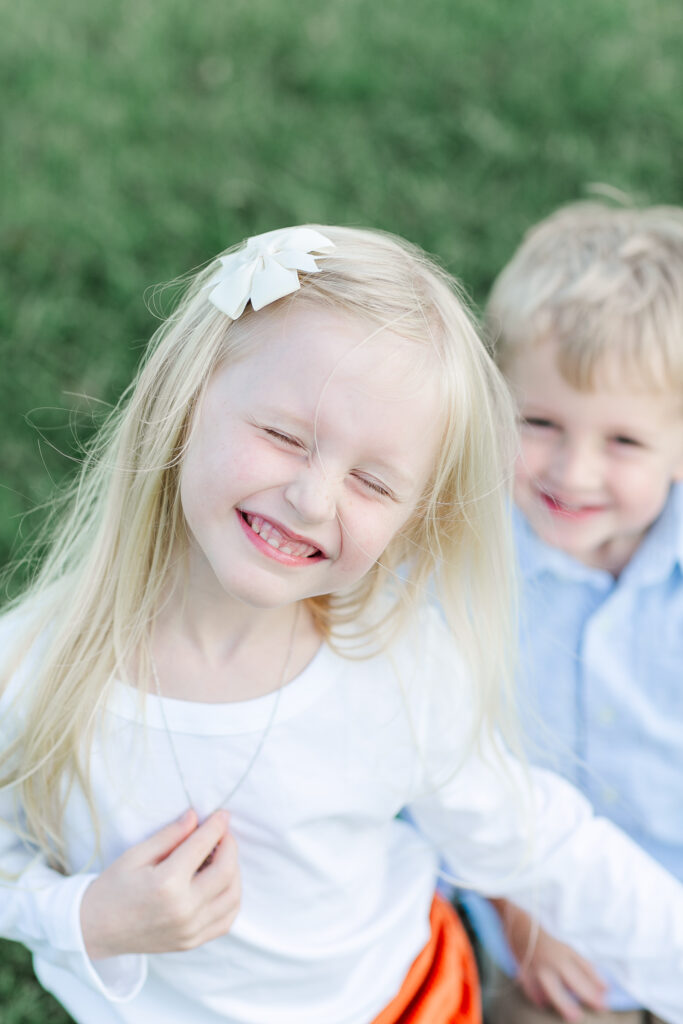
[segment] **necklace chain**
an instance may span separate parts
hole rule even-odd
[[[262,750],[275,722],[291,658],[298,619],[299,605],[297,604],[285,658],[269,717],[255,749],[247,763],[245,768],[235,784],[217,805],[215,810],[223,808],[235,795],[249,775]],[[167,718],[158,673],[154,659],[150,651],[150,661],[156,694],[159,699],[161,714],[170,749],[179,779],[188,802],[188,807],[193,807],[194,803],[181,765],[176,746]]]

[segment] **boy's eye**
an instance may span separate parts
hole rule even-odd
[[[613,438],[614,442],[621,446],[632,447],[642,447],[641,442],[634,438],[624,435],[618,435]]]
[[[526,426],[544,429],[551,429],[557,425],[547,418],[530,416],[521,416],[521,425]]]

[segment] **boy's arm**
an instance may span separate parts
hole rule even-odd
[[[505,897],[532,914],[546,928],[611,975],[637,1002],[672,1024],[683,1024],[683,886],[607,819],[596,817],[587,800],[571,785],[553,773],[536,768],[524,769],[493,730],[483,731],[476,710],[482,701],[452,639],[435,618],[423,625],[419,663],[403,689],[419,756],[419,771],[407,809],[418,829],[428,838],[451,869],[450,883],[493,897]]]
[[[529,780],[513,758],[501,751],[473,752],[440,784],[430,781],[429,788],[407,807],[417,827],[430,838],[446,861],[458,871],[454,883],[489,895],[514,900],[592,961],[600,964],[641,1004],[673,1024],[683,1024],[683,886],[606,819],[595,817],[587,801],[563,779],[543,770],[530,769]]]
[[[571,1022],[579,1021],[582,1017],[581,1006],[597,1011],[605,1010],[604,997],[606,986],[590,963],[571,948],[548,934],[525,911],[503,898],[490,901],[499,915],[507,941],[518,965],[518,983],[530,1001],[540,1007],[551,1007],[565,1020]]]

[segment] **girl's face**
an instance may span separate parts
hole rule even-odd
[[[416,508],[435,463],[441,425],[436,371],[419,367],[414,346],[386,329],[362,344],[375,328],[362,320],[319,309],[295,308],[265,316],[247,357],[218,369],[209,383],[195,423],[181,471],[181,501],[190,537],[190,586],[224,601],[226,596],[255,607],[270,608],[349,587],[368,571]]]

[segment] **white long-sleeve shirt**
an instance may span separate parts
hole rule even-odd
[[[63,877],[32,857],[7,827],[0,834],[0,869],[23,870],[20,882],[0,887],[0,933],[32,947],[37,976],[82,1024],[366,1024],[392,999],[429,933],[428,917],[440,855],[465,883],[492,895],[510,895],[583,953],[606,964],[639,1001],[666,1019],[683,1024],[683,888],[607,821],[593,817],[588,803],[567,783],[541,770],[532,775],[534,812],[529,818],[521,769],[509,758],[503,774],[492,759],[474,751],[464,755],[471,722],[471,693],[456,650],[437,614],[426,611],[419,625],[387,654],[352,662],[323,645],[309,666],[282,691],[275,721],[250,772],[230,802],[231,828],[238,845],[243,888],[242,906],[229,934],[190,952],[122,957],[92,964],[85,953],[79,923],[80,898],[93,876],[126,850],[180,815],[188,804],[172,755],[158,697],[146,696],[142,720],[138,693],[115,682],[91,757],[92,779],[101,828],[101,848],[97,852],[83,795],[73,792],[66,809],[65,832],[71,876]],[[250,701],[217,705],[163,699],[166,717],[199,818],[210,814],[245,769],[271,715],[273,694]],[[11,736],[32,683],[29,656],[0,702],[3,732]],[[14,815],[12,793],[0,797],[0,818]],[[403,807],[408,809],[415,827],[395,818]]]

